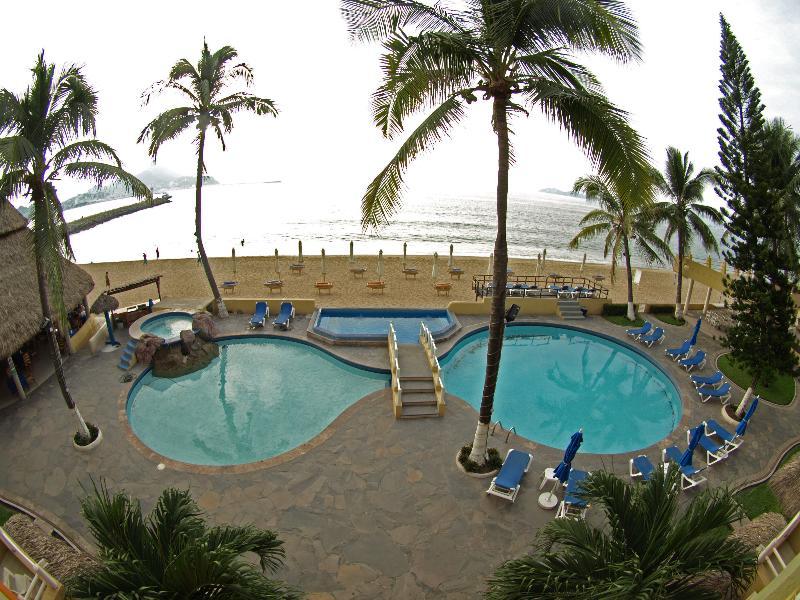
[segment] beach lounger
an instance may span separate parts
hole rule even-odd
[[[724,445],[717,444],[717,443],[707,436],[703,435],[700,439],[699,444],[706,452],[706,462],[709,467],[723,460],[728,457],[728,452]]]
[[[514,502],[519,490],[521,486],[520,482],[523,476],[528,470],[533,458],[531,454],[513,449],[509,449],[502,466],[497,476],[493,478],[489,487],[486,491],[486,493]]]
[[[706,402],[713,398],[718,398],[723,405],[729,403],[731,396],[731,386],[729,382],[726,382],[718,388],[711,386],[702,386],[697,388],[697,391],[700,396],[702,402]]]
[[[726,452],[730,453],[740,447],[743,441],[743,437],[737,433],[731,433],[713,419],[708,420],[703,422],[705,436],[715,436],[723,440]]]
[[[646,455],[639,455],[629,460],[629,473],[631,478],[641,477],[643,481],[648,481],[655,468],[651,461],[650,461]]]
[[[266,302],[261,301],[256,302],[255,311],[250,321],[250,328],[264,327],[265,321],[269,314],[268,306]]]
[[[681,472],[681,486],[684,491],[698,485],[708,480],[703,476],[699,475],[705,468],[698,469],[691,465],[682,466],[679,464],[683,453],[675,446],[671,446],[662,450],[662,458],[666,470],[669,461],[675,462]]]
[[[583,481],[588,477],[589,472],[572,469],[570,472],[564,498],[560,503],[556,518],[567,518],[584,519],[589,506],[586,500],[576,495],[581,491]]]
[[[626,334],[631,336],[635,339],[638,339],[642,336],[650,332],[652,328],[652,324],[646,320],[642,327],[637,328],[627,329]]]
[[[660,327],[656,327],[652,332],[647,335],[640,337],[638,341],[642,342],[650,347],[657,343],[662,343],[664,338],[664,330]]]
[[[675,361],[687,357],[692,347],[691,341],[687,338],[679,348],[670,348],[665,350],[665,354],[670,357]]]
[[[698,350],[691,358],[687,358],[679,360],[679,364],[685,368],[689,372],[696,367],[699,369],[705,364],[706,358],[706,354],[703,350]]]
[[[690,379],[695,386],[697,388],[705,386],[717,388],[724,383],[722,372],[718,371],[709,376],[698,375],[696,374],[690,376]]]
[[[295,310],[291,302],[282,302],[279,313],[273,321],[273,326],[284,330],[288,330],[290,324],[295,315]]]

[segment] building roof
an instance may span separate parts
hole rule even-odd
[[[27,221],[9,202],[1,202],[0,207],[0,299],[0,358],[11,355],[40,330],[43,323],[43,316],[40,305],[33,247],[33,236],[27,225]],[[95,286],[90,275],[69,261],[64,260],[63,265],[64,300],[67,307],[76,307]]]

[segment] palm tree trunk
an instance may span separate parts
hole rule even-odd
[[[201,131],[198,142],[198,159],[196,181],[195,229],[195,233],[200,259],[217,306],[218,314],[221,318],[228,318],[227,310],[218,288],[205,251],[202,239],[202,182],[204,167],[204,151],[205,131]]]
[[[497,232],[494,249],[494,261],[493,270],[494,294],[492,299],[488,340],[486,373],[479,415],[479,419],[476,429],[470,459],[479,464],[485,464],[489,425],[491,421],[495,391],[499,369],[503,341],[508,257],[507,252],[506,225],[509,164],[509,146],[506,107],[508,96],[503,95],[494,97],[493,112],[493,123],[498,141],[497,216]]]
[[[677,236],[678,238],[678,260],[677,283],[676,301],[675,310],[675,317],[677,321],[683,319],[682,290],[683,266],[684,258],[683,235],[679,228]]]
[[[627,317],[630,321],[634,321],[636,317],[635,314],[633,296],[633,289],[632,274],[630,252],[629,241],[627,235],[624,235],[623,238],[626,268],[628,292],[627,303]]]
[[[760,378],[759,376],[754,376],[741,401],[737,407],[735,411],[736,416],[741,419],[744,415],[747,406],[750,399],[754,393],[754,390],[758,383]]]
[[[62,360],[55,331],[53,318],[50,306],[48,282],[45,275],[46,271],[42,258],[39,253],[35,252],[38,285],[41,308],[45,321],[44,325],[49,342],[51,356],[57,381],[63,397],[69,409],[73,411],[79,423],[80,433],[87,439],[91,439],[91,435],[85,421],[80,413],[68,387],[64,374]],[[34,204],[45,201],[43,197],[33,198]]]

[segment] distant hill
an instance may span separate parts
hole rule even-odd
[[[582,193],[578,193],[569,191],[565,191],[555,188],[545,188],[538,190],[541,192],[558,195],[566,196],[576,198],[585,199],[585,195]]]
[[[194,187],[195,183],[195,176],[182,176],[160,167],[154,167],[141,172],[136,176],[150,188],[154,194],[168,190],[184,189]],[[66,210],[92,204],[128,197],[131,195],[122,184],[116,183],[100,187],[95,187],[86,192],[74,196],[62,202],[63,209]],[[211,176],[204,176],[204,185],[214,185],[220,183]],[[33,207],[19,207],[20,212],[29,219]]]

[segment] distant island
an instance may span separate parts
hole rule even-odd
[[[565,191],[555,188],[544,188],[539,190],[539,192],[565,196],[576,198],[585,199],[585,195],[582,193],[578,193],[569,191]]]
[[[154,167],[137,174],[138,178],[150,188],[154,195],[169,190],[185,189],[194,187],[196,180],[195,176],[182,176],[160,167]],[[72,197],[62,202],[62,206],[64,210],[127,197],[131,194],[122,184],[115,183],[110,185],[98,187]],[[30,218],[33,208],[29,206],[23,206],[18,209],[26,218]],[[215,185],[220,182],[210,176],[204,176],[204,185]]]

